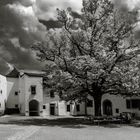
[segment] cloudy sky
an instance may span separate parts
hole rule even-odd
[[[56,8],[65,9],[68,7],[73,7],[71,8],[75,11],[79,13],[82,6],[82,0],[0,0],[0,73],[5,74],[9,68],[10,64],[17,67],[17,68],[24,69],[38,69],[42,68],[42,64],[41,64],[36,60],[34,55],[30,49],[29,49],[32,43],[36,41],[40,41],[45,39],[46,33],[46,26],[40,22],[39,23],[39,19],[47,21],[48,25],[48,28],[50,28],[49,25],[54,20],[56,20]],[[117,4],[120,8],[121,5],[126,5],[131,9],[136,8],[139,2],[140,5],[140,0],[115,0],[116,6]]]

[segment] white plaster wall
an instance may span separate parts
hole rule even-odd
[[[52,98],[52,96],[51,98],[49,92],[46,87],[43,91],[43,103],[46,104],[44,103],[49,103],[57,101],[61,101],[60,100],[59,96],[55,93],[54,92],[55,96],[55,97]]]
[[[123,97],[119,95],[114,95],[107,94],[103,95],[101,103],[101,111],[103,115],[103,102],[106,100],[110,100],[112,104],[112,108],[113,114],[114,116],[118,115],[123,112],[137,112],[137,114],[140,114],[140,110],[139,112],[138,109],[134,110],[135,109],[131,110],[133,109],[127,109],[126,106],[126,98]],[[90,96],[88,96],[88,99],[93,100],[93,107],[91,108],[92,107],[87,107],[87,114],[90,115],[94,115],[95,111],[94,113],[94,99]],[[116,109],[119,109],[119,113],[116,113]]]
[[[19,78],[19,92],[20,90],[19,95],[19,103],[20,109],[20,113],[25,115],[25,77],[23,76]]]
[[[113,115],[118,115],[123,112],[131,112],[135,113],[140,114],[140,111],[137,109],[127,109],[126,104],[126,99],[128,99],[123,97],[119,95],[111,95],[107,94],[103,96],[102,101],[102,108],[103,106],[103,101],[107,99],[111,101],[112,103],[112,104]],[[116,113],[116,109],[119,109],[119,113]],[[103,114],[103,109],[102,112]],[[129,96],[128,98],[129,99]]]
[[[43,109],[43,116],[47,116],[50,115],[50,108],[49,103],[45,103],[47,104],[44,104],[46,108],[47,109]]]
[[[94,106],[92,107],[87,107],[87,115],[94,115]]]
[[[0,75],[0,90],[2,90],[2,94],[1,94],[3,98],[3,99],[7,100],[7,80],[5,76]]]
[[[19,89],[19,79],[17,78],[7,78],[7,100],[6,107],[9,108],[15,108],[15,104],[19,104],[19,95],[16,96],[15,94],[16,90],[18,93]]]
[[[79,103],[73,103],[71,106],[71,115],[84,115],[85,113],[85,103],[83,102]],[[80,106],[80,111],[77,111],[76,106],[76,104],[79,104]]]
[[[46,89],[44,89],[43,98],[43,104],[47,105],[46,106],[46,109],[43,109],[43,114],[46,115],[50,115],[50,104],[53,103],[54,103],[56,108],[55,111],[55,115],[70,115],[70,112],[67,112],[66,109],[66,105],[65,101],[61,101],[58,95],[55,93],[55,97],[53,98],[51,98],[48,90]]]
[[[70,112],[67,112],[66,109],[66,105],[65,101],[54,101],[44,104],[46,107],[46,109],[43,109],[43,116],[47,116],[50,115],[50,104],[55,104],[55,115],[64,115],[65,116],[70,115]]]
[[[127,113],[128,112],[136,113],[135,114],[136,117],[140,117],[140,108],[136,108],[138,109],[127,109]],[[127,99],[140,99],[140,97],[136,96],[134,96],[130,98],[129,96]]]
[[[7,81],[5,76],[0,75],[0,114],[3,114],[5,110],[5,105],[7,98]]]
[[[58,107],[59,113],[59,115],[64,115],[69,116],[70,114],[71,113],[67,111],[67,103],[65,101],[61,101],[57,104],[59,104],[59,109]]]
[[[55,101],[51,102],[44,104],[46,107],[46,109],[43,109],[43,116],[49,116],[50,114],[50,104],[55,104],[55,114],[53,115],[59,115],[59,102],[58,101]]]
[[[2,97],[0,95],[0,115],[4,114],[5,108],[5,103]]]
[[[43,81],[42,77],[30,77],[26,75],[24,75],[25,81],[25,111],[27,114],[25,115],[30,115],[26,112],[29,112],[29,102],[32,100],[37,100],[39,102],[39,106],[40,114],[41,116],[43,112]],[[33,85],[37,86],[36,87],[36,94],[34,95],[31,94],[31,88],[29,88]]]

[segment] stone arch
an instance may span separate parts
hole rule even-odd
[[[113,115],[112,108],[112,102],[109,100],[104,100],[103,103],[103,114],[109,116],[109,115]]]
[[[31,100],[29,103],[29,116],[39,116],[39,102],[36,100]]]

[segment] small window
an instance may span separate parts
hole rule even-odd
[[[1,95],[2,94],[2,90],[0,90]]]
[[[46,105],[43,105],[43,109],[46,109]]]
[[[50,92],[50,97],[53,98],[55,97],[54,92],[52,89]]]
[[[0,104],[0,109],[1,107],[1,102]]]
[[[79,113],[80,109],[80,105],[78,103],[76,106],[76,109]]]
[[[92,100],[88,100],[87,103],[87,107],[93,107],[93,101]]]
[[[15,96],[19,95],[18,94],[17,90],[15,93]]]
[[[70,112],[70,105],[67,105],[67,112]]]
[[[36,86],[31,86],[31,94],[35,95],[36,93]]]
[[[18,108],[18,104],[15,104],[15,108]]]
[[[116,109],[116,113],[119,113],[119,109],[117,107]]]
[[[130,100],[126,100],[126,105],[127,109],[130,109],[131,105],[131,101]]]
[[[126,100],[126,105],[127,109],[131,109],[129,108],[135,109],[139,109],[140,107],[140,99],[133,99],[129,100]]]

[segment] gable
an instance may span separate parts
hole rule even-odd
[[[6,75],[6,77],[17,78],[19,77],[19,72],[15,67],[11,72]]]

